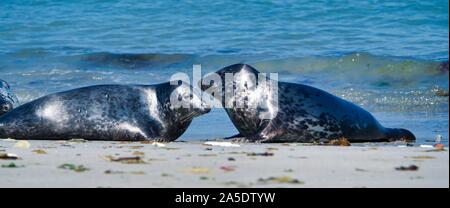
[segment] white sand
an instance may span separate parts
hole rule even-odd
[[[0,167],[0,187],[445,187],[449,188],[449,151],[427,152],[428,148],[387,146],[358,146],[346,147],[324,146],[310,146],[299,144],[242,144],[238,147],[205,146],[202,142],[178,142],[166,144],[166,147],[158,147],[150,144],[111,142],[92,142],[80,143],[56,141],[29,141],[31,146],[14,147],[15,141],[0,140],[0,153],[16,153],[21,159],[17,160],[0,160],[0,165],[7,165],[11,162],[21,167],[13,168]],[[142,158],[145,164],[126,164],[110,161],[104,157],[109,155],[115,157],[132,156],[135,151],[145,154]],[[58,168],[65,163],[82,165],[90,170],[79,172]],[[395,167],[414,165],[420,168],[416,171],[397,171]],[[258,153],[273,152],[274,156],[247,156],[253,152]],[[285,177],[277,180],[259,181],[271,177]],[[283,183],[295,178],[301,183]],[[47,154],[38,154],[32,150],[44,150]],[[236,161],[228,161],[231,156]],[[113,173],[105,173],[108,169]]]

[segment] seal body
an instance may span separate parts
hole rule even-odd
[[[90,140],[119,140],[134,141],[141,140],[172,141],[178,138],[188,127],[194,117],[209,112],[209,108],[201,103],[200,99],[191,93],[189,85],[174,86],[169,83],[154,85],[99,85],[75,89],[45,96],[20,106],[0,118],[0,138],[29,139],[57,140],[79,138]],[[170,101],[171,96],[180,97],[189,104],[189,108],[174,108]]]
[[[383,127],[369,112],[354,104],[317,88],[301,84],[282,82],[277,82],[277,89],[271,88],[270,82],[262,83],[256,88],[258,80],[248,78],[257,75],[259,72],[251,66],[243,64],[236,64],[224,68],[216,72],[222,79],[222,89],[229,89],[225,86],[231,83],[224,80],[225,74],[235,74],[235,80],[230,84],[241,85],[233,88],[244,88],[232,94],[232,98],[225,99],[226,92],[222,90],[222,104],[230,118],[240,134],[234,137],[243,137],[247,140],[265,142],[323,142],[344,137],[353,142],[367,142],[401,140],[415,140],[414,136],[410,131],[403,129],[392,129]],[[212,87],[218,87],[213,84],[205,86],[203,82],[202,89],[206,90]],[[269,113],[273,115],[268,118],[261,117],[261,113]],[[250,107],[252,103],[257,103],[256,107]],[[276,92],[276,98],[269,95]],[[233,107],[226,107],[231,103]]]
[[[19,102],[16,96],[12,91],[9,85],[6,81],[0,79],[0,116],[10,111],[14,108],[18,106]]]

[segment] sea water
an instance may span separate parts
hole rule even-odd
[[[201,64],[204,73],[214,71],[229,64],[240,63],[250,64],[262,72],[277,72],[281,81],[285,81],[306,84],[323,89],[359,105],[371,112],[384,126],[410,129],[417,137],[418,144],[432,143],[437,135],[442,135],[443,143],[448,144],[449,114],[448,80],[449,27],[449,4],[448,0],[422,1],[361,1],[357,0],[337,1],[208,1],[204,0],[188,1],[160,0],[147,2],[110,0],[62,1],[1,0],[0,5],[0,78],[8,81],[22,104],[47,94],[79,87],[98,84],[152,84],[166,81],[176,72],[192,73],[192,64]],[[214,109],[211,113],[195,119],[186,133],[182,136],[181,140],[214,139],[232,135],[238,133],[223,109]]]

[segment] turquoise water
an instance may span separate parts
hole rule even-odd
[[[155,1],[146,3],[139,1],[16,1],[2,0],[0,4],[0,78],[8,81],[14,89],[22,103],[50,93],[88,85],[111,83],[140,83],[145,84],[163,82],[176,72],[191,72],[193,64],[201,64],[205,73],[233,63],[242,62],[251,64],[261,71],[280,73],[281,80],[307,84],[321,88],[359,104],[371,112],[386,126],[409,128],[418,136],[418,143],[427,143],[440,133],[448,145],[448,102],[449,4],[448,0],[434,1],[371,1],[363,2],[355,0],[330,2],[319,1]],[[237,132],[222,110],[216,109],[209,114],[195,120],[182,139],[201,139],[228,136]]]

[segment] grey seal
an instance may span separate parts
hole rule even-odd
[[[143,140],[162,141],[166,142],[175,140],[183,134],[195,117],[209,112],[210,108],[202,103],[200,98],[192,93],[191,86],[182,82],[176,86],[167,82],[162,84],[150,85],[97,85],[80,88],[48,95],[22,105],[14,109],[0,118],[0,138],[58,140],[79,138],[89,140],[112,140],[135,141]],[[170,100],[173,96],[177,99],[187,103],[186,107],[172,105]]]
[[[201,89],[216,97],[212,92],[219,92],[222,97],[221,103],[235,127],[236,127],[240,134],[230,138],[235,138],[243,137],[245,141],[270,142],[324,142],[344,137],[352,142],[380,142],[398,140],[414,141],[416,137],[407,129],[385,128],[368,112],[362,108],[350,102],[333,95],[325,91],[309,86],[301,84],[284,82],[278,82],[277,98],[276,105],[274,100],[267,95],[273,93],[269,88],[270,82],[261,83],[259,87],[249,87],[258,84],[259,79],[248,79],[252,76],[256,76],[259,72],[254,68],[245,64],[235,64],[221,69],[212,75],[207,75],[202,79]],[[232,74],[236,77],[232,85],[239,83],[244,87],[239,93],[232,93],[232,99],[225,99],[227,86],[230,82],[225,83],[226,73]],[[220,77],[222,84],[221,89],[217,88],[219,84],[210,81],[213,75]],[[259,115],[266,112],[273,113],[272,117],[263,118]],[[248,107],[250,102],[262,104],[255,108]],[[237,108],[237,103],[247,107]],[[265,76],[266,81],[271,79]],[[225,107],[231,103],[231,107]]]
[[[17,97],[16,96],[12,91],[10,85],[5,81],[1,79],[0,80],[0,116],[10,111],[14,108],[18,106],[19,102]]]

